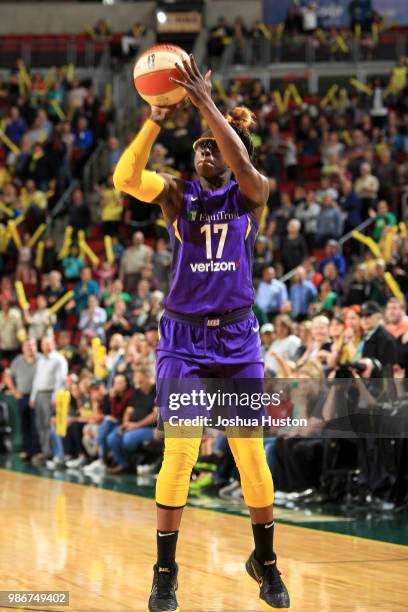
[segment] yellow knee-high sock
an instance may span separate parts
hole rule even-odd
[[[185,505],[187,500],[191,474],[191,472],[197,460],[201,441],[201,436],[197,438],[166,437],[163,463],[157,479],[156,490],[156,502],[161,505],[172,507],[180,507]]]
[[[263,442],[263,437],[229,437],[228,441],[239,471],[241,479],[241,486],[246,504],[250,507],[259,508],[263,508],[273,504],[274,496],[274,490],[272,476],[266,458]]]

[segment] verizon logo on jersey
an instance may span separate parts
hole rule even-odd
[[[191,271],[194,272],[209,272],[232,271],[236,271],[240,264],[240,261],[230,261],[224,262],[211,260],[211,261],[204,263],[190,263]]]

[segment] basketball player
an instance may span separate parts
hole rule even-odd
[[[212,102],[210,72],[203,78],[192,56],[177,67],[179,78],[172,80],[186,88],[190,100],[198,109],[210,128],[194,145],[194,164],[199,180],[184,181],[171,175],[153,173],[145,169],[152,146],[163,124],[174,109],[152,106],[151,116],[119,161],[114,176],[115,187],[143,201],[160,205],[170,233],[173,253],[171,288],[165,301],[165,311],[160,323],[160,338],[157,350],[157,384],[166,379],[221,377],[263,379],[264,372],[257,321],[252,311],[254,296],[251,274],[253,249],[259,222],[268,197],[268,180],[255,169],[252,160],[254,147],[248,130],[253,117],[247,108],[235,108],[226,119]],[[163,464],[157,480],[156,497],[158,522],[157,541],[158,554],[149,603],[149,612],[179,611],[176,595],[177,583],[176,545],[183,509],[187,500],[191,472],[198,456],[201,437],[166,437]],[[229,443],[239,470],[244,498],[250,510],[255,547],[246,564],[247,573],[259,584],[261,602],[266,609],[289,609],[289,596],[276,565],[276,556],[273,549],[273,482],[266,462],[262,437],[248,438],[230,437]]]

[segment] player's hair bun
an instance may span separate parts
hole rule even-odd
[[[246,107],[242,106],[240,107],[236,107],[230,111],[226,118],[229,123],[234,126],[245,130],[249,130],[255,122],[253,113]]]

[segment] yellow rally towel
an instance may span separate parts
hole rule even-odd
[[[71,399],[70,392],[66,390],[65,391],[61,390],[56,392],[56,434],[62,437],[66,436],[67,424],[67,419],[69,411],[70,401]]]

